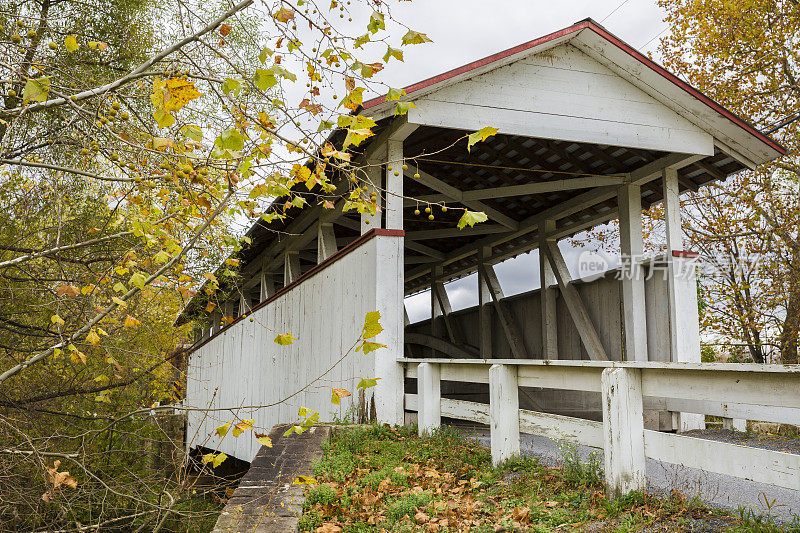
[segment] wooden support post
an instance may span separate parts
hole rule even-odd
[[[520,454],[519,413],[517,370],[516,366],[494,364],[489,368],[489,388],[490,402],[489,411],[491,452],[493,464],[498,465]]]
[[[480,357],[485,358],[494,358],[492,343],[492,316],[491,303],[492,299],[488,283],[485,277],[483,269],[479,268],[477,273],[478,275],[478,296],[479,304],[478,315],[479,321]],[[482,265],[486,258],[491,255],[491,248],[481,248],[480,253],[480,261]]]
[[[317,263],[319,264],[334,254],[337,250],[336,238],[333,223],[324,223],[320,222],[318,225],[317,242]]]
[[[299,252],[295,250],[292,250],[285,252],[284,261],[284,286],[288,285],[300,277],[301,273],[300,269]]]
[[[643,253],[643,244],[641,206],[641,186],[629,184],[618,188],[618,198],[620,241],[622,263],[621,272],[624,343],[624,361],[648,361],[644,276],[641,261]]]
[[[646,485],[643,413],[641,370],[633,368],[608,368],[602,371],[601,381],[604,446],[605,476],[607,494],[614,499],[635,490],[644,493]]]
[[[404,399],[404,365],[397,360],[403,357],[404,343],[403,299],[404,293],[404,247],[402,238],[383,236],[375,238],[376,246],[376,284],[377,290],[375,309],[381,313],[380,322],[384,329],[377,340],[387,346],[374,352],[375,368],[375,377],[381,378],[374,389],[375,408],[378,422],[393,425],[403,425],[405,420]]]
[[[666,233],[666,253],[669,300],[668,304],[671,360],[677,362],[700,362],[700,342],[696,287],[694,271],[684,258],[673,256],[673,251],[683,252],[683,234],[681,222],[678,175],[676,168],[666,168],[663,172],[663,191]],[[690,413],[678,413],[677,430],[681,432],[705,428],[705,415]]]
[[[404,164],[403,141],[401,140],[390,139],[387,143],[387,163],[385,179],[386,228],[391,229],[403,229],[403,184],[404,176],[402,166]],[[393,170],[387,170],[390,165]]]
[[[422,363],[417,366],[418,400],[418,431],[420,436],[429,435],[440,427],[441,421],[441,392],[440,365],[432,363]]]
[[[555,220],[546,220],[539,228],[539,252],[540,274],[540,298],[541,320],[542,350],[542,359],[558,360],[556,294],[555,289],[550,287],[557,282],[552,267],[547,259],[545,250],[547,241],[547,236],[555,230]]]
[[[260,301],[264,301],[270,297],[275,293],[275,285],[274,278],[272,274],[262,269],[260,275]]]
[[[589,357],[593,360],[608,360],[607,356],[589,315],[575,287],[570,283],[571,277],[565,262],[556,242],[548,241],[544,249],[540,249],[540,253],[545,252],[556,276],[560,290]]]
[[[247,298],[247,294],[241,294],[239,301],[238,316],[242,316],[248,313],[250,309],[250,306]]]
[[[512,352],[513,357],[521,359],[528,358],[524,345],[522,341],[522,337],[512,314],[507,309],[502,301],[503,295],[502,289],[493,267],[488,264],[480,264],[479,268],[482,272],[492,298],[493,303],[505,335]]]
[[[374,228],[380,228],[383,208],[383,183],[382,168],[378,161],[369,161],[366,169],[367,181],[366,188],[368,194],[375,193],[377,197],[376,201],[377,205],[376,214],[364,213],[361,216],[361,233],[362,235]]]

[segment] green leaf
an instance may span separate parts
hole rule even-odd
[[[373,11],[370,17],[370,20],[367,26],[368,30],[373,34],[382,29],[386,28],[384,19],[384,15],[376,11]]]
[[[211,463],[212,467],[215,468],[219,466],[223,462],[229,457],[224,453],[220,452],[221,453],[210,453],[202,455],[202,462],[205,464]]]
[[[297,339],[292,336],[291,333],[287,333],[283,334],[279,334],[275,337],[274,342],[279,345],[292,345],[293,341]]]
[[[395,110],[395,116],[403,115],[407,114],[408,110],[412,108],[416,108],[413,102],[410,101],[406,102],[397,102]]]
[[[276,74],[282,77],[291,81],[297,81],[297,76],[293,73],[289,71],[281,66],[276,64],[269,69]]]
[[[244,141],[243,137],[239,131],[232,128],[230,128],[223,131],[215,140],[215,145],[222,150],[229,150],[235,152],[241,151],[244,146]]]
[[[241,85],[241,81],[236,79],[226,78],[223,83],[221,88],[224,94],[227,95],[233,91],[235,96],[238,95]]]
[[[409,30],[403,37],[401,41],[403,45],[414,44],[422,44],[426,42],[433,42],[426,34],[414,31],[415,30]]]
[[[163,128],[168,127],[175,123],[175,117],[168,111],[163,108],[157,108],[153,114],[159,127],[159,128]]]
[[[28,79],[24,87],[23,94],[23,101],[27,103],[32,101],[37,102],[42,102],[46,100],[50,89],[50,81],[48,77],[41,77],[34,79]]]
[[[146,278],[141,272],[136,272],[130,279],[130,284],[139,288],[140,289],[144,289]]]
[[[186,125],[181,128],[181,132],[188,138],[198,142],[202,141],[203,134],[201,128],[195,125]]]
[[[362,338],[367,339],[373,338],[384,330],[384,329],[379,322],[381,316],[379,311],[374,311],[366,313],[365,322],[362,331]]]
[[[274,74],[273,70],[257,69],[254,77],[254,81],[256,85],[260,90],[265,91],[274,86],[278,83],[277,79]]]
[[[357,385],[357,389],[365,389],[373,387],[377,385],[377,382],[382,378],[362,378]]]
[[[488,218],[486,214],[482,212],[477,212],[465,210],[459,221],[457,225],[458,229],[462,229],[468,225],[473,228],[474,224],[487,221]]]
[[[274,52],[270,49],[266,47],[260,51],[259,55],[259,59],[262,64],[264,64],[270,55],[271,56]]]
[[[388,45],[387,52],[383,55],[383,60],[386,64],[392,57],[402,62],[403,60],[403,51],[400,49],[395,49]]]
[[[67,51],[71,53],[75,51],[79,48],[75,35],[67,35],[64,40]]]
[[[119,293],[123,293],[127,292],[127,287],[126,289],[125,285],[120,282],[117,282],[113,287],[114,291],[118,292]]]
[[[497,134],[498,129],[493,127],[487,126],[473,133],[468,136],[468,146],[467,144],[468,151],[471,151],[471,147],[478,142],[484,141],[489,137]]]
[[[226,422],[226,423],[216,428],[215,433],[218,437],[222,438],[228,433],[230,425],[230,422]]]

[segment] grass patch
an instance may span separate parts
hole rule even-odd
[[[451,533],[464,531],[493,532],[501,527],[508,531],[523,531],[539,533],[588,530],[618,532],[647,530],[682,531],[700,529],[737,533],[751,531],[800,533],[797,529],[782,529],[771,520],[711,510],[696,500],[685,500],[678,492],[665,500],[635,492],[615,501],[605,498],[599,456],[583,459],[574,445],[562,444],[563,467],[548,468],[532,458],[516,458],[498,467],[492,466],[489,450],[474,443],[454,429],[443,429],[426,438],[418,438],[412,429],[374,426],[338,429],[324,446],[324,456],[313,468],[319,484],[309,487],[300,526],[302,531],[327,531],[360,532],[374,531]]]

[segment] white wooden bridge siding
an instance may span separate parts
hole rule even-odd
[[[192,353],[189,362],[186,404],[191,407],[210,408],[262,405],[276,402],[294,393],[330,368],[354,343],[361,333],[366,312],[381,310],[383,327],[390,329],[387,321],[397,314],[397,309],[380,309],[387,306],[387,298],[380,296],[379,278],[399,267],[397,252],[403,239],[379,234],[231,327]],[[322,421],[330,421],[337,415],[341,417],[359,400],[355,386],[362,377],[375,377],[377,357],[389,357],[393,360],[402,353],[400,344],[366,355],[354,351],[319,382],[281,405],[258,409],[241,408],[236,415],[241,419],[254,418],[262,432],[278,423],[286,423],[297,419],[298,407],[303,406],[320,412]],[[229,433],[223,440],[211,435],[218,426],[233,419],[231,411],[188,412],[188,446],[204,446],[247,461],[251,461],[260,446],[250,431],[235,438]],[[343,399],[338,407],[331,404],[331,387],[344,388],[352,392],[352,396]],[[275,334],[290,332],[296,339],[292,345],[280,346],[274,342]],[[387,343],[384,331],[375,340]],[[399,309],[399,301],[393,306]]]
[[[714,154],[713,137],[608,68],[568,43],[526,58],[437,91],[414,101],[417,108],[407,113],[411,123],[475,130],[488,125],[496,126],[501,133],[630,147],[709,155]]]

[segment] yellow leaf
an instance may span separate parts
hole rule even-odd
[[[57,314],[56,314],[51,317],[51,322],[55,324],[64,325],[65,323],[63,319]]]
[[[286,333],[284,334],[279,334],[275,337],[274,342],[280,345],[289,345],[293,343],[293,341],[297,339],[292,336],[291,333]]]
[[[70,353],[70,358],[72,362],[76,364],[80,362],[81,363],[85,365],[87,360],[85,354],[84,354],[78,350],[72,350]]]
[[[93,330],[92,329],[88,335],[87,335],[86,339],[92,346],[96,346],[100,343],[101,339],[99,335]]]
[[[257,442],[264,446],[272,448],[272,443],[271,439],[268,435],[259,433],[255,434]]]
[[[68,52],[72,52],[76,51],[79,47],[76,39],[76,35],[67,35],[64,40],[65,42],[65,46]]]
[[[215,432],[217,436],[221,438],[225,436],[228,432],[230,424],[231,423],[226,423],[216,428]]]
[[[125,301],[115,296],[112,297],[112,302],[121,307],[126,307],[127,305]]]
[[[317,483],[317,481],[314,477],[308,476],[300,475],[296,477],[296,478],[293,482],[293,484],[313,484]]]
[[[498,130],[497,128],[487,126],[473,133],[468,136],[468,151],[471,151],[471,147],[478,142],[484,141],[489,137],[497,134]]]
[[[137,326],[141,324],[141,322],[135,318],[129,315],[127,315],[124,321],[124,327],[131,328]]]

